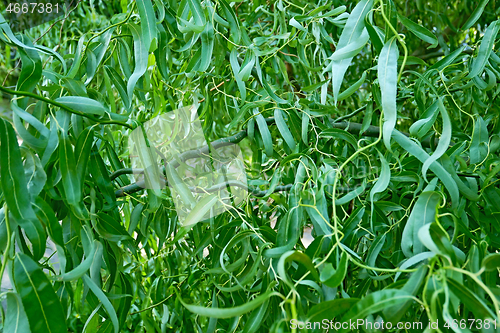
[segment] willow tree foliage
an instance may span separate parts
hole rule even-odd
[[[186,0],[96,1],[79,3],[55,20],[16,33],[4,7],[0,21],[1,114],[0,119],[0,174],[1,328],[6,332],[276,332],[325,331],[325,326],[359,320],[404,332],[500,332],[500,253],[500,177],[500,101],[499,4],[494,0],[401,1],[397,0],[326,1],[284,0],[254,1]],[[129,142],[134,132],[163,115],[188,107],[196,109],[207,146],[159,159],[158,175],[168,186],[145,188],[148,172],[134,168]],[[170,181],[176,172],[200,171],[190,160],[209,156],[211,149],[232,144],[240,146],[246,181],[236,185],[246,189],[246,195],[223,213],[204,216],[225,199],[213,194],[197,201],[190,188]],[[187,223],[181,223],[173,190],[183,198],[193,199]],[[342,332],[376,332],[364,327],[336,326]],[[423,323],[410,329],[395,329],[397,323]]]

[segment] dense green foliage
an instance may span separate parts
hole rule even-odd
[[[299,332],[303,324],[328,320],[341,323],[363,319],[373,323],[422,322],[423,328],[385,331],[434,332],[500,332],[500,253],[500,177],[500,101],[499,5],[496,0],[401,1],[397,0],[325,1],[280,0],[237,2],[222,0],[170,0],[112,1],[83,1],[61,18],[15,35],[0,16],[0,89],[5,102],[0,104],[0,224],[2,332]],[[193,225],[182,227],[168,186],[161,191],[140,188],[132,175],[128,139],[133,129],[165,113],[190,105],[196,106],[207,141],[239,143],[243,152],[250,193],[234,209],[200,222],[201,216],[190,216]],[[210,209],[216,200],[211,197],[194,207],[201,211]],[[341,331],[378,331],[345,327]]]

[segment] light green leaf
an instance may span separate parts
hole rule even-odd
[[[294,139],[284,119],[282,113],[284,112],[280,109],[275,109],[274,114],[275,121],[278,128],[283,138],[290,149],[292,151],[294,151],[296,147],[296,144]]]
[[[432,191],[428,191],[422,193],[418,198],[416,203],[413,208],[403,231],[402,236],[401,248],[406,257],[410,258],[425,251],[424,247],[418,237],[418,233],[421,227],[434,221],[436,217],[437,207],[440,201],[441,197],[437,192]]]
[[[390,142],[392,133],[395,127],[397,119],[397,109],[396,105],[397,85],[398,72],[397,71],[397,61],[399,54],[396,37],[394,37],[385,43],[379,56],[378,63],[378,78],[380,86],[382,102],[382,108],[384,113],[383,134],[384,143],[388,150],[391,151],[391,146]]]
[[[204,29],[201,33],[202,48],[201,49],[201,59],[197,66],[196,70],[202,72],[206,72],[209,67],[212,57],[214,45],[214,30],[212,24],[209,22],[207,22]]]
[[[333,266],[329,263],[325,264],[325,266],[321,272],[320,278],[321,282],[331,288],[335,288],[339,286],[345,278],[347,271],[348,263],[350,256],[346,252],[342,251],[341,258],[338,265],[336,269],[333,269]]]
[[[370,200],[373,204],[373,199],[375,195],[375,194],[380,193],[386,190],[388,186],[390,181],[391,175],[389,164],[381,153],[379,151],[379,155],[381,163],[381,170],[380,175],[377,181],[373,187],[370,192]]]
[[[451,141],[452,129],[452,125],[448,113],[443,105],[441,97],[438,97],[438,105],[443,121],[442,127],[443,127],[441,136],[438,144],[435,151],[424,163],[422,167],[422,173],[426,181],[426,174],[428,169],[430,165],[439,159],[447,150]]]
[[[188,304],[179,296],[178,298],[182,305],[190,311],[201,316],[209,317],[214,318],[229,318],[239,316],[246,313],[251,311],[259,306],[269,299],[273,296],[281,295],[277,292],[268,291],[241,305],[229,308],[209,308]]]
[[[185,227],[193,225],[199,222],[205,215],[215,204],[218,200],[217,195],[213,194],[212,195],[206,196],[196,204],[196,205],[186,217],[182,223]]]
[[[475,164],[482,162],[486,157],[488,153],[488,145],[489,137],[487,128],[486,124],[481,116],[478,116],[475,122],[472,137],[470,148],[470,163]]]
[[[359,43],[356,47],[357,50],[361,50],[362,41],[366,44],[368,40],[368,34],[365,29],[365,16],[369,13],[373,6],[373,0],[361,0],[355,7],[349,16],[341,35],[337,44],[337,51],[353,43]],[[341,60],[332,61],[328,66],[332,72],[332,86],[334,99],[336,103],[340,89],[345,73],[351,62],[352,56]]]
[[[7,295],[7,310],[5,320],[3,327],[4,332],[15,333],[31,333],[27,316],[22,303],[18,295],[14,293],[10,292]]]
[[[95,100],[86,97],[76,96],[64,96],[56,99],[55,101],[82,113],[103,116],[107,109],[99,102]]]
[[[492,253],[494,254],[490,254],[483,258],[481,266],[487,271],[496,271],[499,266],[500,268],[500,253]]]

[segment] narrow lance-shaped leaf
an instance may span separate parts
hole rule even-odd
[[[401,247],[405,256],[409,258],[424,251],[424,247],[418,237],[418,231],[422,226],[434,222],[437,210],[437,206],[441,197],[437,192],[432,191],[428,191],[422,193],[418,198],[416,203],[412,210],[402,234],[402,240]]]
[[[450,194],[451,199],[452,203],[452,208],[456,208],[458,206],[459,194],[458,186],[449,173],[444,169],[442,165],[435,161],[430,165],[429,169],[434,172],[437,177],[441,180],[446,188]],[[407,151],[418,159],[423,163],[429,158],[429,155],[418,145],[413,141],[400,132],[395,129],[392,136],[397,143]]]
[[[22,61],[22,66],[21,71],[18,78],[16,90],[31,92],[34,88],[42,76],[42,66],[41,59],[38,53],[35,49],[29,48],[25,49],[20,47],[18,50]],[[23,108],[27,106],[28,100],[26,97],[17,102]],[[23,34],[22,36],[23,42],[30,46],[34,46]]]
[[[424,41],[430,44],[432,44],[427,48],[435,48],[438,44],[438,40],[435,35],[430,32],[429,30],[422,26],[412,21],[404,16],[398,14],[398,17],[401,22],[405,27],[419,38]]]
[[[142,39],[142,30],[145,26],[138,26],[134,24],[130,23],[128,25],[133,37],[134,43],[134,54],[135,66],[134,71],[130,77],[128,81],[127,88],[127,94],[129,99],[129,103],[131,103],[135,87],[139,78],[143,76],[146,71],[148,62],[148,52],[150,45],[146,43],[149,41]]]
[[[196,205],[186,217],[182,224],[185,226],[190,226],[195,224],[203,219],[210,209],[214,206],[218,199],[218,197],[214,194],[213,194],[203,198],[203,199],[199,201]]]
[[[470,28],[475,24],[482,14],[485,8],[489,1],[490,0],[482,0],[479,4],[475,6],[475,8],[473,12],[469,18],[464,24],[461,29],[462,30],[466,30]]]
[[[142,34],[141,38],[148,51],[153,40],[157,38],[156,18],[151,0],[143,0],[141,1],[137,1],[137,6],[141,20],[141,28]]]
[[[424,163],[422,167],[422,174],[426,180],[426,174],[429,167],[433,162],[438,160],[447,150],[451,141],[452,130],[452,126],[449,115],[444,106],[440,96],[438,99],[438,106],[443,120],[443,124],[442,133],[438,144],[435,151]]]
[[[346,252],[342,252],[341,258],[338,265],[336,269],[333,269],[332,265],[328,263],[325,267],[321,273],[320,278],[321,282],[322,282],[331,288],[336,288],[341,284],[344,279],[347,272],[348,263],[350,256]]]
[[[365,16],[369,13],[373,6],[373,0],[361,0],[355,7],[349,16],[343,31],[337,44],[337,49],[341,49],[352,43],[359,43],[357,49],[360,50],[361,44],[365,45],[369,37],[365,27]],[[340,89],[345,73],[351,62],[352,58],[349,56],[340,60],[335,60],[327,67],[331,66],[332,76],[332,86],[334,99],[336,103]]]
[[[14,266],[14,283],[22,301],[28,320],[30,328],[32,332],[63,333],[67,332],[65,316],[59,299],[53,289],[52,285],[40,267],[29,257],[22,253],[17,253],[15,257]]]
[[[378,59],[378,78],[380,86],[382,102],[382,108],[384,113],[383,134],[384,143],[388,150],[391,151],[391,146],[390,142],[392,133],[395,127],[397,119],[397,108],[396,104],[397,86],[397,80],[398,76],[397,69],[397,62],[399,54],[396,37],[392,37],[383,47]]]
[[[229,308],[208,308],[200,306],[189,304],[184,301],[181,297],[178,298],[181,303],[185,307],[191,312],[195,313],[199,315],[214,318],[229,318],[239,316],[246,313],[251,311],[259,306],[270,298],[270,297],[280,295],[278,292],[269,291],[249,301],[242,305]]]
[[[470,163],[475,164],[482,162],[486,157],[488,153],[488,143],[489,139],[487,127],[485,122],[481,116],[478,116],[475,122],[473,130],[472,138],[470,146]]]
[[[472,65],[468,74],[467,78],[473,78],[478,75],[482,73],[490,57],[491,52],[492,52],[496,37],[500,29],[500,19],[491,23],[484,34],[483,38],[479,47],[478,54],[476,58],[472,61]]]
[[[401,304],[408,300],[411,296],[410,294],[404,291],[395,289],[384,289],[372,293],[363,298],[354,305],[339,321],[342,322],[347,322],[351,321],[355,322],[359,319],[365,319],[369,315],[383,310],[388,307]],[[349,328],[343,328],[340,332],[344,333],[349,332]]]
[[[15,132],[11,124],[0,117],[0,154],[2,158],[0,160],[0,184],[6,202],[10,212],[18,224],[23,228],[31,242],[33,247],[33,254],[36,260],[40,259],[45,251],[46,235],[42,225],[37,218],[31,206],[31,202],[24,170],[22,159]]]
[[[198,64],[197,70],[201,72],[206,72],[209,67],[210,63],[212,59],[212,55],[214,46],[214,29],[211,23],[207,22],[205,29],[201,32],[202,50],[200,62]]]
[[[107,111],[105,107],[99,102],[95,100],[86,97],[76,96],[64,96],[56,99],[55,101],[60,103],[77,111],[87,114],[102,116]]]
[[[115,310],[108,298],[104,293],[95,283],[88,275],[83,275],[83,281],[90,289],[99,300],[102,304],[109,316],[113,325],[114,329],[114,333],[119,333],[119,323],[117,315]]]
[[[276,124],[283,138],[290,149],[290,150],[294,151],[296,147],[296,144],[294,139],[283,117],[282,113],[283,111],[279,109],[275,109],[274,113],[275,119]]]
[[[81,218],[86,218],[88,214],[82,203],[82,182],[78,177],[76,163],[73,149],[68,136],[66,133],[60,132],[60,143],[59,152],[62,181],[63,189],[64,187],[65,198],[67,202],[74,210],[77,215]]]
[[[15,333],[29,333],[31,332],[28,319],[22,303],[18,295],[14,293],[9,292],[7,295],[7,310],[5,320],[3,327],[4,332]]]
[[[269,157],[273,155],[273,149],[272,138],[269,129],[265,120],[261,113],[259,113],[255,115],[257,123],[264,145],[265,151],[266,153]]]

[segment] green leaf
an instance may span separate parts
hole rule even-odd
[[[247,322],[244,327],[242,333],[253,333],[257,332],[260,327],[264,324],[263,320],[268,312],[269,305],[269,301],[265,301],[265,302],[252,312],[248,318]]]
[[[459,194],[458,187],[451,175],[436,161],[430,165],[429,169],[435,173],[437,177],[441,180],[448,191],[451,197],[452,203],[452,208],[456,208],[458,204]],[[392,136],[398,144],[415,157],[423,163],[429,158],[429,155],[419,146],[414,142],[400,132],[394,129]]]
[[[381,153],[379,151],[379,155],[381,163],[381,170],[380,175],[377,181],[370,192],[370,200],[373,204],[373,199],[375,195],[375,194],[380,193],[386,190],[389,184],[391,176],[390,168],[389,164]]]
[[[330,128],[332,129],[326,129],[319,134],[322,137],[329,137],[336,138],[344,140],[353,146],[353,148],[357,149],[358,147],[356,138],[351,134],[347,131],[335,128]]]
[[[90,156],[92,146],[93,142],[94,131],[90,128],[86,128],[79,136],[76,143],[75,150],[76,174],[77,178],[81,180],[81,189],[84,185],[84,181],[87,173],[87,166]]]
[[[422,167],[422,174],[426,180],[426,174],[428,169],[430,165],[439,159],[448,149],[449,145],[451,141],[452,129],[452,125],[448,114],[442,102],[441,97],[438,97],[438,106],[443,120],[442,127],[442,133],[435,151],[424,163]]]
[[[71,281],[76,280],[82,277],[90,269],[92,265],[96,260],[96,258],[101,258],[103,251],[103,247],[99,241],[95,240],[92,244],[91,250],[86,255],[85,259],[77,266],[70,271],[63,274],[56,278],[60,281]]]
[[[357,187],[353,190],[349,192],[342,197],[338,199],[335,200],[335,205],[341,205],[345,204],[354,199],[360,195],[365,191],[366,187],[366,179],[363,179],[363,181],[361,185],[355,186]]]
[[[350,96],[360,88],[363,84],[366,78],[366,71],[364,71],[361,77],[361,78],[348,88],[338,95],[337,101],[341,101],[349,97]]]
[[[83,34],[79,39],[76,50],[75,49],[74,56],[75,54],[74,59],[71,67],[67,75],[68,78],[74,78],[80,69],[80,66],[82,58],[82,51],[86,37],[86,34]]]
[[[7,295],[7,312],[5,317],[5,321],[3,325],[3,331],[11,333],[31,333],[27,316],[22,303],[18,295],[14,293],[10,292]]]
[[[270,157],[273,155],[273,143],[271,135],[269,129],[265,120],[262,114],[258,113],[255,117],[264,145],[265,151],[267,156]]]
[[[95,283],[88,275],[83,275],[83,281],[90,289],[99,300],[103,306],[106,310],[110,318],[114,328],[114,333],[119,333],[119,324],[115,309],[111,303],[108,298],[104,293]]]
[[[488,154],[488,147],[489,137],[487,128],[486,124],[481,116],[478,116],[475,122],[470,147],[470,163],[475,164],[482,162],[486,158]]]
[[[426,109],[424,113],[421,117],[421,119],[412,124],[409,130],[411,135],[416,137],[420,139],[425,136],[432,127],[437,117],[438,113],[437,114],[438,108],[438,100],[437,100]]]
[[[423,284],[428,272],[428,267],[422,264],[416,272],[412,273],[410,277],[401,290],[405,291],[412,295],[416,297],[418,294]],[[383,310],[384,316],[395,325],[405,314],[410,308],[413,303],[413,300],[409,299],[402,304],[393,307],[389,307]]]
[[[150,43],[151,41],[147,39],[149,35],[143,30],[148,27],[145,25],[138,26],[129,22],[128,26],[132,34],[134,42],[134,53],[135,67],[133,72],[128,80],[127,87],[127,93],[129,100],[129,104],[131,105],[135,87],[139,79],[143,76],[147,69],[148,65],[148,51],[150,47]]]
[[[201,33],[202,48],[201,49],[201,59],[196,68],[196,70],[202,72],[206,72],[209,67],[212,57],[214,45],[214,29],[211,23],[207,22],[204,29]]]
[[[262,71],[260,65],[259,59],[256,57],[255,63],[255,67],[257,72],[258,77],[264,89],[272,100],[273,100],[277,103],[282,104],[287,104],[288,102],[279,97],[275,94],[273,89],[269,84],[265,76],[265,73],[263,76]]]
[[[94,115],[103,116],[107,109],[99,102],[95,100],[86,97],[76,96],[64,96],[56,99],[55,101],[64,105],[72,109],[86,114],[90,114]]]
[[[307,314],[308,321],[313,322],[320,322],[325,319],[332,320],[336,318],[346,312],[354,306],[360,300],[357,298],[343,298],[341,299],[336,299],[322,302],[312,307]]]
[[[389,307],[399,305],[411,298],[411,295],[405,291],[394,289],[386,289],[382,290],[376,291],[359,300],[339,321],[344,322],[355,321],[359,319],[364,319],[369,315],[383,310]],[[348,329],[343,328],[340,332],[348,332]]]
[[[195,224],[199,222],[205,215],[215,204],[218,200],[217,195],[213,194],[212,195],[206,196],[201,200],[195,206],[186,217],[184,221],[182,222],[183,226],[187,227]]]
[[[125,84],[122,78],[115,69],[109,66],[105,65],[104,67],[107,74],[108,75],[118,91],[123,103],[125,104],[126,109],[130,109],[130,99],[128,98],[126,85]]]
[[[237,52],[236,48],[233,48],[230,55],[230,60],[231,68],[239,90],[242,101],[243,102],[247,101],[246,100],[246,88],[245,84],[239,74],[240,70],[240,66],[237,57]],[[247,110],[249,108],[245,108],[248,104],[245,104],[240,112],[241,114],[243,111],[243,109]],[[232,124],[238,117],[234,119],[231,123]],[[230,126],[233,127],[234,125]]]
[[[490,254],[483,258],[481,266],[484,267],[485,271],[496,271],[499,266],[500,268],[500,254],[498,253],[492,253],[494,254]]]
[[[317,270],[309,257],[305,254],[301,252],[292,250],[284,253],[280,258],[277,265],[277,272],[278,274],[284,282],[293,287],[293,284],[288,277],[285,270],[285,264],[291,261],[295,261],[300,263],[311,273],[311,277],[318,282],[320,279]]]
[[[433,252],[437,254],[449,256],[455,263],[456,255],[451,245],[449,237],[447,233],[443,229],[437,222],[433,222],[433,223],[423,225],[418,232],[418,236],[423,245]]]
[[[336,269],[333,269],[332,265],[329,263],[326,264],[324,269],[321,272],[320,278],[321,282],[325,284],[331,288],[335,288],[339,286],[345,278],[347,272],[348,262],[350,257],[347,253],[343,251],[341,257],[340,261]]]
[[[277,127],[290,150],[294,151],[296,147],[296,144],[294,139],[284,119],[282,113],[284,112],[280,109],[275,109],[274,114],[274,116]]]
[[[496,37],[500,29],[500,19],[491,23],[488,27],[485,32],[479,48],[477,57],[473,60],[467,78],[474,78],[482,73],[488,61],[494,45]]]
[[[427,48],[435,48],[438,44],[438,40],[435,35],[430,32],[429,30],[422,26],[401,15],[398,14],[398,17],[401,22],[405,27],[419,38],[424,41],[430,44],[432,44]]]
[[[485,8],[489,1],[490,0],[481,0],[480,3],[475,5],[475,8],[473,12],[469,18],[464,24],[461,29],[462,30],[467,30],[471,28],[477,21],[481,16]]]
[[[109,215],[103,212],[98,212],[98,221],[96,228],[100,235],[105,238],[113,242],[116,242],[126,240],[131,238],[129,234],[120,222],[118,219],[118,221]]]
[[[51,206],[44,201],[41,197],[36,197],[35,202],[32,203],[33,208],[35,213],[40,221],[46,226],[48,233],[54,243],[62,247],[65,246],[63,238],[63,233],[61,225],[57,219],[53,210]]]
[[[231,35],[231,37],[234,43],[238,44],[240,43],[241,35],[239,23],[240,22],[238,18],[236,16],[233,10],[228,4],[225,0],[220,0],[220,4],[222,4],[223,9],[225,13],[226,19],[229,23]]]
[[[281,295],[278,292],[268,291],[241,305],[229,308],[209,308],[188,304],[178,295],[178,298],[182,305],[190,311],[201,316],[209,317],[214,318],[229,318],[239,316],[253,310],[269,299],[273,296]]]
[[[459,282],[452,278],[447,278],[446,283],[452,293],[461,300],[464,305],[466,309],[471,311],[477,319],[492,319],[496,318],[494,313],[473,291],[466,287],[463,283]]]
[[[23,228],[31,242],[33,249],[33,255],[36,260],[40,259],[43,255],[45,251],[46,235],[42,225],[38,220],[31,206],[31,202],[24,170],[22,159],[15,132],[11,124],[0,118],[0,154],[2,157],[0,160],[0,183],[9,211],[13,216],[17,223]]]
[[[418,233],[421,227],[434,221],[436,217],[437,207],[440,201],[441,197],[437,192],[431,191],[426,191],[419,196],[416,203],[413,208],[403,231],[402,236],[401,248],[406,257],[410,258],[417,254],[424,252],[424,247],[418,236]]]
[[[34,88],[42,76],[42,66],[40,57],[38,53],[35,49],[31,48],[19,48],[18,51],[20,55],[22,62],[22,66],[17,83],[16,90],[23,91],[31,92]],[[30,46],[34,45],[23,35],[21,35],[23,42]],[[27,99],[26,98],[20,106],[27,106]]]
[[[157,37],[156,18],[151,0],[137,1],[137,6],[139,14],[141,21],[141,28],[142,34],[141,39],[145,46],[148,51],[153,40],[158,38]]]
[[[82,180],[78,178],[77,169],[73,148],[72,148],[69,137],[65,133],[61,132],[60,135],[60,142],[59,153],[62,182],[67,203],[73,208],[78,216],[85,219],[88,213],[82,203]]]
[[[361,0],[354,8],[348,18],[345,26],[340,37],[336,47],[337,50],[344,48],[353,43],[357,43],[355,49],[359,52],[362,45],[364,46],[367,42],[369,37],[365,27],[365,17],[371,10],[373,6],[373,0]],[[331,67],[332,75],[332,86],[334,99],[336,103],[342,82],[345,74],[351,62],[352,57],[348,57],[341,60],[331,61],[327,68]]]
[[[395,127],[397,119],[397,109],[396,105],[397,85],[398,72],[397,71],[397,61],[399,54],[396,36],[387,41],[384,46],[378,58],[378,77],[382,99],[382,108],[384,113],[383,136],[384,143],[388,150],[391,151],[391,146],[390,142],[392,133]]]
[[[32,332],[53,333],[64,333],[68,332],[65,319],[66,317],[60,302],[52,287],[52,285],[40,267],[30,258],[22,253],[16,253],[14,263],[14,283],[22,301],[30,327]]]

